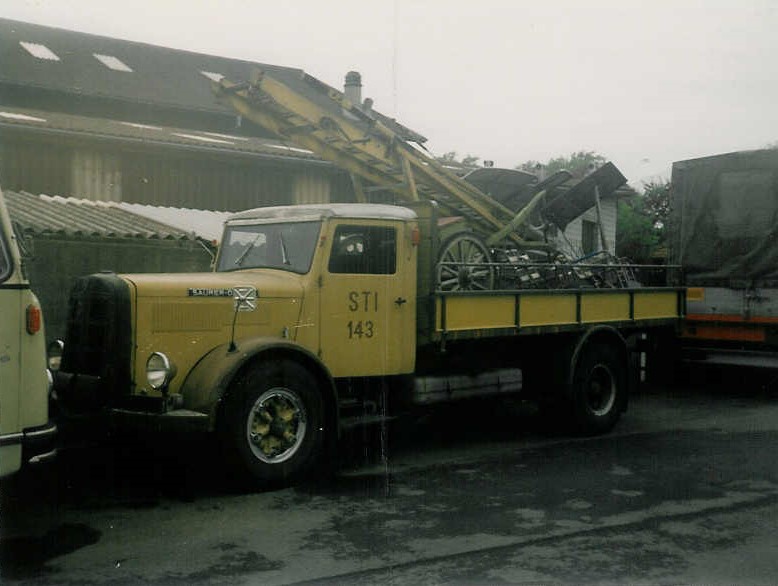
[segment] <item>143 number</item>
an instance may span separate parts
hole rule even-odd
[[[353,339],[372,338],[374,334],[374,325],[372,321],[368,320],[365,321],[359,320],[357,321],[349,321],[347,325],[349,339]]]

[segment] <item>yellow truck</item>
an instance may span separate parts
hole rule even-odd
[[[606,262],[599,266],[561,261],[546,240],[547,224],[537,222],[538,209],[559,225],[597,203],[599,188],[615,189],[625,178],[610,164],[587,179],[581,196],[546,202],[547,181],[521,210],[512,210],[408,144],[414,136],[371,110],[353,105],[340,93],[303,74],[285,83],[259,72],[251,82],[233,84],[224,80],[214,88],[239,115],[351,172],[356,202],[259,208],[238,213],[226,222],[213,272],[205,274],[121,275],[107,273],[83,277],[73,287],[60,370],[55,373],[55,389],[66,410],[108,411],[119,425],[142,421],[157,428],[179,427],[213,432],[236,465],[259,482],[289,482],[312,471],[333,453],[345,425],[379,420],[393,413],[437,403],[502,394],[534,397],[557,418],[588,434],[610,431],[626,408],[632,370],[628,341],[674,330],[684,312],[682,289],[639,287],[626,268]]]
[[[135,275],[95,274],[78,280],[71,295],[66,341],[54,385],[61,401],[70,409],[107,410],[121,423],[141,418],[160,428],[179,427],[214,432],[232,459],[259,482],[287,482],[306,474],[327,458],[348,418],[380,417],[410,407],[497,394],[530,393],[585,434],[610,431],[626,407],[630,366],[626,337],[675,328],[683,309],[682,290],[638,288],[500,289],[515,266],[483,261],[457,262],[454,271],[462,287],[444,291],[440,286],[440,250],[470,245],[470,231],[442,229],[437,207],[432,201],[403,206],[372,204],[328,204],[260,208],[236,214],[226,222],[214,272],[202,274]],[[491,290],[466,286],[486,274],[494,282]]]
[[[40,304],[31,290],[25,274],[18,243],[3,198],[0,191],[0,477],[11,475],[27,464],[37,464],[49,461],[56,456],[55,438],[57,426],[49,419],[49,395],[51,379],[46,366],[46,352],[43,319]]]

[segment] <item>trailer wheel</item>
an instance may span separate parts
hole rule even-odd
[[[228,457],[251,478],[262,484],[288,484],[301,478],[312,471],[321,460],[324,442],[324,404],[316,379],[307,369],[290,359],[276,362],[260,362],[250,367],[235,383],[225,405],[223,436]]]
[[[442,244],[437,269],[437,286],[440,291],[492,290],[494,282],[494,269],[490,266],[491,256],[487,247],[481,239],[471,233],[460,233],[451,237]]]
[[[589,342],[582,350],[574,369],[571,392],[571,414],[576,430],[587,435],[594,435],[608,432],[615,426],[626,406],[627,396],[627,367],[617,348],[607,343]]]

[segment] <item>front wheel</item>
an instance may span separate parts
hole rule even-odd
[[[289,359],[276,362],[264,362],[251,366],[235,383],[226,401],[222,431],[227,453],[234,463],[256,481],[265,484],[288,484],[301,478],[314,469],[321,459],[324,442],[324,403],[316,379],[306,368]]]
[[[571,391],[571,414],[576,430],[587,435],[594,435],[608,432],[615,426],[626,406],[627,396],[627,366],[615,346],[605,343],[590,342],[583,348],[575,367]]]

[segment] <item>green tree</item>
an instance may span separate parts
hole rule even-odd
[[[654,227],[658,229],[663,234],[667,221],[670,209],[670,182],[663,180],[652,181],[644,185],[643,196],[642,209],[652,221]]]
[[[637,195],[625,200],[618,201],[618,215],[616,235],[616,255],[641,264],[649,262],[659,246],[659,233],[654,227],[651,219],[642,208],[642,197]]]
[[[546,163],[541,163],[536,160],[529,160],[521,164],[516,166],[516,169],[531,173],[537,174],[542,170],[547,176],[562,170],[566,170],[570,172],[574,178],[582,178],[594,169],[598,168],[607,162],[607,158],[593,151],[581,150],[570,154],[569,156],[560,156],[549,159]]]
[[[665,236],[669,207],[670,184],[666,181],[653,181],[644,185],[643,192],[619,201],[616,239],[617,245],[616,254],[621,257],[625,257],[636,263],[650,263],[655,259],[656,255],[665,245]]]
[[[450,151],[434,158],[442,163],[453,163],[457,162],[457,153],[454,151]]]
[[[445,164],[459,165],[465,167],[477,167],[480,157],[468,154],[459,161],[456,151],[450,151],[435,157],[438,162]]]

